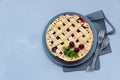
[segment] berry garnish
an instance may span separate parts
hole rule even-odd
[[[69,45],[70,47],[74,47],[75,45],[73,41],[70,41]]]
[[[79,52],[79,48],[74,48],[75,53],[76,52]]]
[[[80,44],[79,47],[81,49],[85,48],[84,47],[84,44]]]

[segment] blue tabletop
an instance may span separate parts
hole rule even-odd
[[[120,32],[120,15],[119,17],[120,11],[120,0],[113,0],[115,1],[109,0],[68,0],[18,0],[0,0],[0,80],[52,80],[79,80],[77,79],[84,80],[89,80],[87,79],[94,80],[106,80],[104,79],[111,80],[120,80],[119,73],[120,75],[120,68],[119,70],[120,64],[118,64],[120,60],[119,48]],[[75,12],[80,13],[84,15],[100,10],[103,10],[106,16],[112,23],[115,27],[117,31],[115,35],[109,36],[112,50],[112,53],[100,57],[101,63],[101,69],[97,71],[91,73],[87,73],[83,71],[68,72],[68,73],[63,72],[62,67],[55,64],[47,57],[44,51],[42,43],[42,37],[44,29],[49,20],[56,15],[63,12]],[[109,27],[108,30],[110,30]]]

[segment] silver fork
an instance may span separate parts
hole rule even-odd
[[[94,71],[95,67],[95,65],[97,58],[103,49],[107,47],[105,46],[107,46],[109,42],[109,38],[107,36],[103,41],[101,45],[101,47],[97,53],[97,54],[94,55],[93,61],[90,65],[89,67],[88,65],[87,72]]]
[[[99,51],[100,45],[101,44],[105,34],[105,32],[106,31],[102,30],[98,33],[98,42],[96,43],[98,43],[95,53],[95,55],[94,55],[92,63],[87,67],[86,71],[89,72],[94,70],[96,61],[97,59],[97,57],[96,57]]]

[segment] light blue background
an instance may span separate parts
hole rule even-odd
[[[0,80],[79,80],[120,80],[120,76],[119,78],[120,72],[120,63],[119,65],[120,57],[119,49],[120,43],[120,27],[120,0],[0,0]],[[46,55],[43,49],[42,42],[42,36],[45,26],[50,19],[55,15],[60,14],[58,13],[69,11],[76,12],[80,13],[84,15],[91,13],[95,11],[102,10],[100,9],[104,10],[105,14],[109,20],[110,20],[117,30],[116,34],[108,37],[110,37],[111,46],[112,48],[112,53],[100,57],[101,61],[101,70],[90,73],[87,73],[83,71],[77,71],[73,72],[65,73],[62,71],[62,67],[58,66],[49,60],[49,59]]]

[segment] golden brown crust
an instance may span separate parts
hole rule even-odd
[[[76,61],[81,59],[85,57],[87,55],[91,48],[93,39],[93,34],[89,24],[85,21],[80,20],[80,16],[76,15],[72,15],[66,14],[67,15],[62,15],[57,18],[49,25],[47,30],[46,33],[46,40],[47,46],[51,53],[53,55],[65,61],[70,62]],[[65,55],[64,56],[63,48],[64,46],[68,46],[70,41],[73,41],[75,43],[75,47],[79,47],[79,44],[84,44],[84,49],[80,50],[78,53],[79,56],[77,57],[72,57],[72,58]],[[54,47],[56,47],[58,48],[54,50],[56,51],[52,51],[53,46]],[[78,42],[75,41],[78,40]]]

